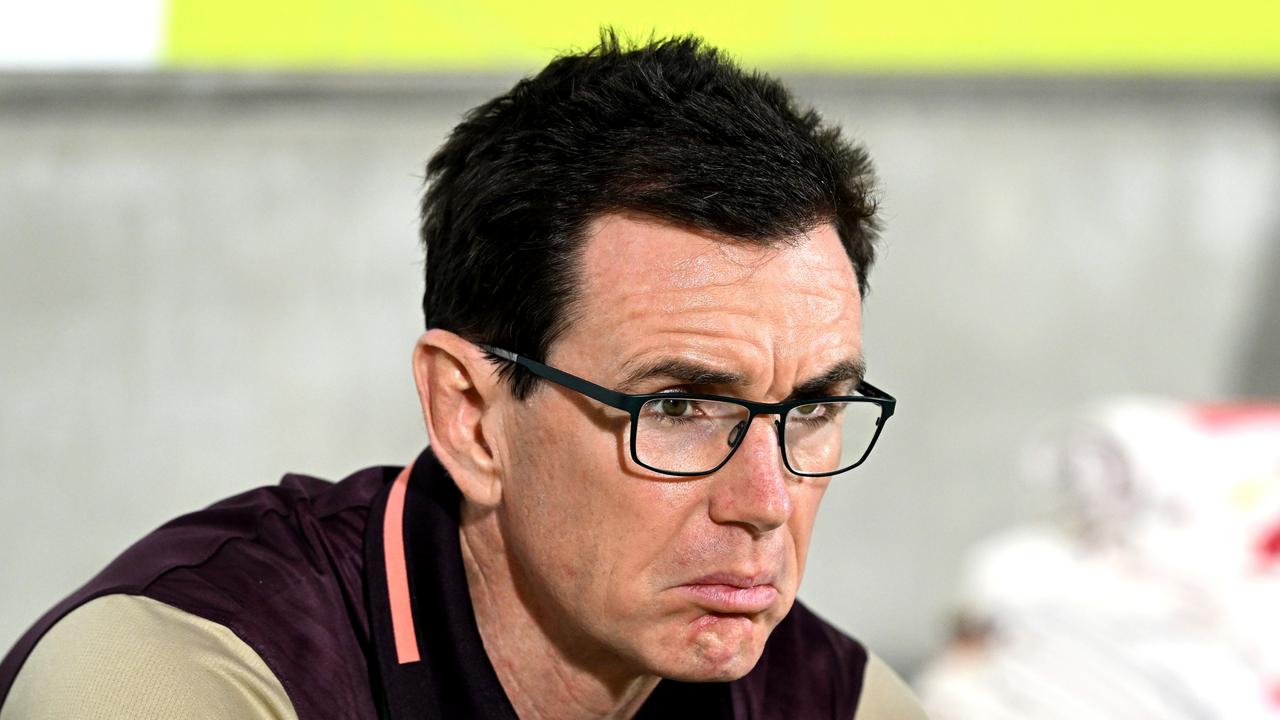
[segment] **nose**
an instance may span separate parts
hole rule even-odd
[[[780,446],[775,422],[768,416],[758,416],[749,426],[745,424],[735,429],[734,436],[745,431],[746,435],[728,463],[710,478],[714,484],[710,504],[711,519],[720,524],[736,524],[748,529],[754,534],[766,533],[784,524],[792,514],[791,480],[782,462]]]

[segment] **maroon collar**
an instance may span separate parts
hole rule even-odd
[[[496,720],[518,720],[484,650],[471,605],[458,538],[459,492],[429,448],[373,501],[365,536],[365,569],[371,625],[385,703],[382,715],[397,720],[432,718],[492,718]]]

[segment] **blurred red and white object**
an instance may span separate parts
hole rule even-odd
[[[956,641],[921,675],[918,685],[933,720],[956,718],[1161,718],[1280,719],[1280,405],[1201,405],[1149,400],[1121,400],[1099,406],[1030,451],[1027,464],[1033,480],[1056,487],[1066,507],[1060,524],[1019,528],[985,542],[970,557]]]

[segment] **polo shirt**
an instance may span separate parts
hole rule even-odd
[[[517,717],[484,650],[472,608],[458,540],[459,491],[429,448],[409,468],[369,467],[337,483],[288,474],[279,485],[255,489],[170,522],[141,540],[37,622],[0,663],[0,720],[55,718],[243,718],[250,720],[485,718],[513,720]],[[866,720],[924,718],[912,694],[884,663],[798,602],[769,637],[760,661],[746,676],[732,682],[686,683],[663,679],[641,709],[638,718],[832,718]]]

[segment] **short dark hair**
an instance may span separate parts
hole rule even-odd
[[[780,81],[757,72],[745,72],[723,54],[692,35],[630,46],[605,29],[596,48],[558,57],[535,76],[520,80],[510,91],[469,111],[426,166],[427,189],[422,200],[421,235],[426,254],[423,304],[426,326],[451,330],[468,339],[543,360],[565,327],[577,292],[582,241],[589,222],[607,212],[624,211],[750,243],[765,244],[793,238],[825,222],[833,223],[852,263],[864,296],[877,233],[874,171],[865,149],[845,139],[812,108],[801,108]],[[526,398],[536,378],[514,364],[503,363],[515,397]]]

